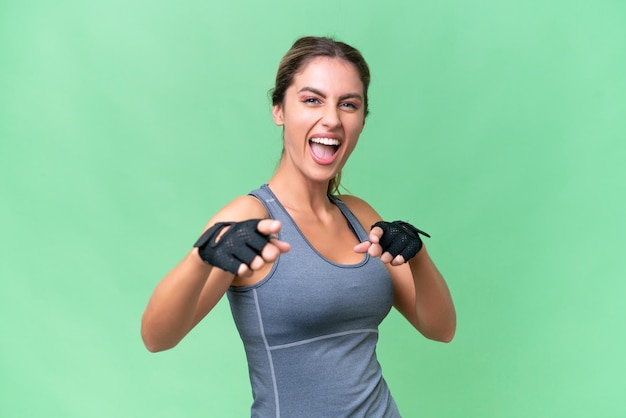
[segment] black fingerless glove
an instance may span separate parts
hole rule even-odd
[[[380,221],[371,226],[373,228],[377,226],[383,230],[383,234],[379,242],[384,252],[389,252],[394,258],[398,255],[403,255],[405,262],[412,258],[419,252],[423,245],[420,234],[430,238],[429,234],[416,228],[407,222],[401,221],[396,221],[390,222]]]
[[[247,221],[237,222],[221,222],[217,223],[206,230],[194,245],[198,250],[200,258],[206,263],[237,275],[238,269],[241,263],[250,264],[255,256],[259,255],[264,247],[268,242],[270,237],[261,233],[257,229],[257,225],[261,219],[252,219]],[[230,226],[228,230],[220,237],[217,243],[216,238],[223,228]]]

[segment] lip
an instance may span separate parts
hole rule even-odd
[[[342,139],[338,135],[327,133],[322,134],[315,134],[310,136],[308,140],[309,150],[311,157],[317,164],[322,165],[329,165],[333,163],[337,159],[339,154],[339,150],[342,146]],[[311,141],[316,138],[320,139],[323,138],[328,139],[335,140],[339,142],[336,146],[337,147],[335,151],[331,156],[323,157],[317,155],[312,151]]]

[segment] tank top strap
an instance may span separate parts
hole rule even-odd
[[[349,209],[345,203],[338,198],[334,196],[329,194],[330,199],[341,211],[348,221],[351,227],[361,243],[369,239],[369,233],[364,228],[356,217]]]
[[[289,214],[273,193],[267,184],[264,184],[257,189],[250,192],[249,194],[260,200],[260,201],[268,211],[270,218],[279,220],[284,223],[286,222],[289,224],[293,222]],[[329,194],[328,196],[331,202],[337,206],[348,221],[351,228],[361,243],[369,239],[369,234],[360,223],[354,214],[350,210],[345,203],[338,198]]]
[[[289,220],[290,222],[290,217],[286,210],[278,200],[271,190],[267,184],[263,184],[257,189],[250,192],[249,191],[249,195],[256,197],[264,206],[267,210],[270,218],[279,220],[282,222]]]

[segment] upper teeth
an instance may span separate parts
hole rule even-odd
[[[319,143],[325,145],[330,145],[337,146],[340,144],[339,140],[331,138],[313,138],[312,137],[311,142]]]

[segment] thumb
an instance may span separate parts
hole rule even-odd
[[[366,253],[371,245],[372,245],[372,243],[368,241],[365,241],[358,244],[354,247],[354,251],[357,253]]]

